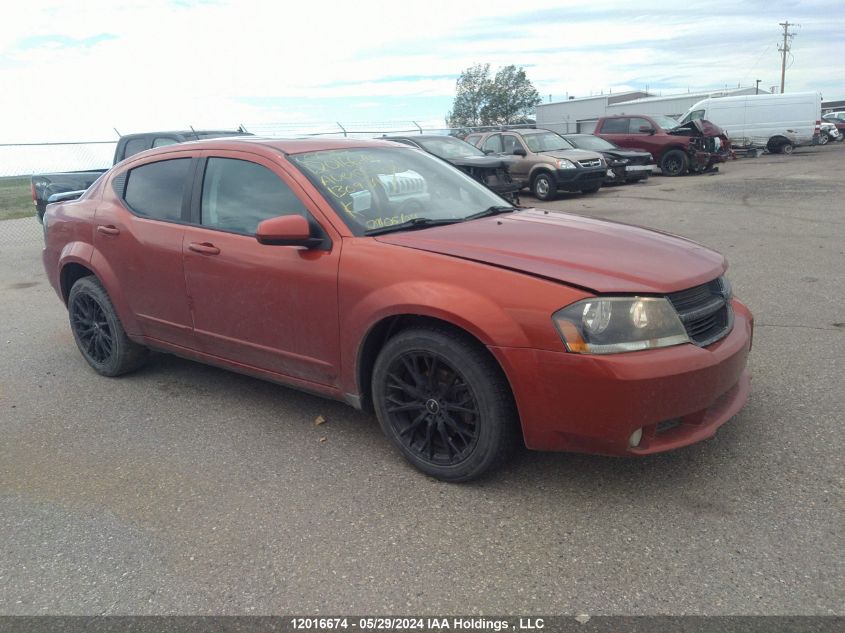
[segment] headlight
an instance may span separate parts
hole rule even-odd
[[[556,312],[552,318],[568,351],[585,354],[606,354],[633,351],[671,346],[690,342],[689,338],[674,308],[665,297],[599,297],[580,301]]]
[[[560,169],[575,169],[576,165],[572,162],[566,159],[557,159],[557,167]]]

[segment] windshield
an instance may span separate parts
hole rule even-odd
[[[679,125],[678,121],[670,117],[661,115],[656,115],[651,117],[659,126],[665,130],[671,130]]]
[[[545,152],[559,150],[571,150],[575,147],[559,135],[553,132],[541,132],[523,135],[523,139],[531,151],[535,153]]]
[[[571,141],[577,148],[598,151],[604,151],[617,149],[615,145],[601,138],[591,135],[586,135],[582,136],[577,136],[572,138]]]
[[[428,151],[444,159],[464,157],[465,156],[485,156],[483,152],[470,144],[453,137],[445,136],[438,138],[413,139]]]
[[[318,151],[290,156],[290,160],[302,171],[332,205],[355,235],[363,235],[369,230],[380,229],[420,218],[432,220],[450,220],[459,221],[495,206],[508,206],[507,202],[467,175],[432,155],[409,148],[369,147]]]

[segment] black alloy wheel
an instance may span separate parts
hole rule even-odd
[[[90,294],[80,293],[75,298],[70,307],[70,317],[73,329],[80,343],[80,349],[87,360],[93,364],[104,364],[111,358],[114,346],[114,337],[102,306],[90,295]]]
[[[671,150],[664,155],[661,164],[661,169],[663,174],[671,177],[680,176],[686,173],[689,167],[689,160],[686,154],[680,150]]]
[[[426,351],[411,351],[396,357],[388,369],[385,408],[391,427],[396,430],[398,439],[407,450],[436,465],[454,465],[462,462],[477,444],[480,418],[476,396],[458,370],[436,354]]]
[[[148,354],[147,348],[131,341],[128,337],[104,288],[94,276],[87,276],[76,281],[70,291],[67,302],[71,329],[80,352],[91,367],[101,375],[112,377],[127,373],[136,369],[144,363]]]
[[[476,478],[503,460],[514,446],[519,444],[518,421],[509,386],[500,368],[487,351],[459,332],[435,327],[421,327],[401,331],[387,342],[377,358],[373,373],[373,401],[382,429],[409,462],[427,474],[446,481],[459,482]]]

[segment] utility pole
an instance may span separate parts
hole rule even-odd
[[[790,44],[794,34],[789,32],[789,26],[801,26],[796,24],[791,24],[787,21],[778,24],[783,28],[783,45],[778,47],[782,55],[781,91],[781,93],[784,93],[785,81],[786,59],[791,47]]]

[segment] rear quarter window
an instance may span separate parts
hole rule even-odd
[[[167,160],[146,164],[129,171],[125,187],[123,199],[132,212],[139,216],[153,219],[171,221],[178,221],[182,219],[182,210],[183,194],[191,162],[190,158]]]

